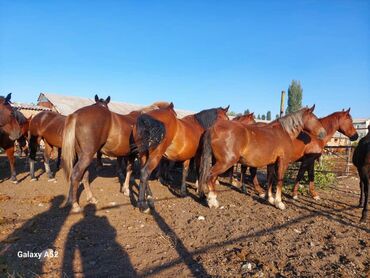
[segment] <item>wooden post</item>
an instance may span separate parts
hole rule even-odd
[[[285,98],[285,93],[284,89],[281,93],[281,97],[280,112],[280,116],[281,118],[284,114],[284,110]]]
[[[345,174],[347,176],[349,176],[349,172],[350,168],[352,148],[351,146],[347,146],[347,153],[346,151],[347,155],[346,165]]]

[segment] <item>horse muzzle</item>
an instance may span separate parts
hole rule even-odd
[[[9,134],[9,138],[14,141],[18,139],[22,136],[22,133],[18,131],[18,132],[16,131],[14,131]]]
[[[349,137],[350,141],[356,141],[357,140],[359,136],[357,132],[355,134]]]

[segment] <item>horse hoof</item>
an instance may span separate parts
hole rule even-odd
[[[74,205],[73,203],[72,210],[71,208],[72,213],[80,213],[82,210],[80,206],[76,203]]]
[[[98,200],[94,197],[92,197],[87,200],[90,204],[97,204],[98,202]]]
[[[207,201],[209,208],[216,208],[216,210],[219,206],[219,201],[218,203],[217,199],[215,199],[211,198],[213,199],[208,199]]]
[[[140,212],[145,213],[149,213],[150,209],[146,202],[140,202],[138,205]]]
[[[31,178],[30,182],[31,181],[32,182],[37,181],[37,178]]]
[[[268,201],[271,205],[274,205],[275,203],[275,199],[272,197],[270,197],[269,196]]]
[[[313,199],[316,200],[320,200],[320,196],[316,195],[318,196],[314,196]]]
[[[154,208],[154,201],[153,197],[149,195],[147,198],[147,203],[150,208]]]
[[[187,195],[187,191],[180,191],[180,197],[185,198],[183,197],[187,197],[188,193]]]
[[[13,185],[14,184],[18,184],[20,182],[17,180],[12,180]]]
[[[293,195],[293,197],[291,197],[295,200],[298,200],[298,195]]]
[[[130,192],[129,189],[123,191],[124,196],[130,196]]]
[[[284,203],[280,201],[275,203],[275,207],[281,210],[285,210],[285,208],[286,208]]]

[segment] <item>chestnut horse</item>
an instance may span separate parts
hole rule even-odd
[[[148,182],[151,173],[158,165],[162,157],[172,161],[184,161],[182,181],[182,193],[186,195],[186,181],[190,160],[196,156],[200,140],[205,130],[210,127],[219,120],[228,120],[227,112],[229,107],[223,108],[217,108],[204,110],[196,114],[187,116],[181,119],[177,118],[172,104],[165,108],[151,111],[138,117],[136,125],[134,129],[134,139],[138,149],[141,162],[141,169],[138,204],[140,211],[144,212],[148,212],[150,207],[154,206],[152,194]]]
[[[319,119],[327,134],[323,140],[319,140],[309,133],[305,132],[296,138],[293,142],[296,156],[294,160],[297,161],[302,161],[297,175],[295,185],[293,189],[293,199],[298,199],[298,194],[299,182],[301,181],[306,170],[308,172],[309,184],[309,191],[312,197],[317,200],[321,199],[315,190],[314,183],[314,162],[321,156],[325,146],[335,133],[337,131],[348,137],[352,141],[358,140],[358,135],[353,123],[350,113],[350,108],[349,110],[336,112]],[[305,144],[301,138],[306,138],[308,138],[309,143]]]
[[[311,108],[304,108],[296,112],[274,121],[266,126],[252,125],[246,125],[236,122],[219,121],[205,133],[205,137],[203,143],[203,151],[201,159],[201,168],[200,187],[203,191],[204,184],[208,185],[209,193],[207,199],[209,207],[219,207],[215,190],[215,182],[218,175],[224,172],[237,162],[254,167],[261,167],[265,166],[274,167],[277,162],[278,168],[278,182],[275,200],[272,195],[272,181],[270,177],[269,182],[268,199],[270,203],[281,209],[286,208],[281,198],[283,177],[288,165],[292,160],[292,155],[293,145],[292,140],[304,129],[308,130],[320,138],[326,136],[325,130],[315,115],[313,114],[314,106]],[[216,163],[211,167],[212,154]]]
[[[358,171],[360,179],[360,186],[361,192],[359,206],[361,207],[363,206],[362,216],[359,222],[366,222],[368,213],[368,200],[370,180],[370,124],[368,127],[368,132],[366,136],[359,141],[358,145],[355,149],[353,154],[353,158],[352,160]]]
[[[70,189],[67,204],[72,204],[72,212],[78,212],[81,210],[77,198],[77,188],[83,177],[84,179],[84,186],[87,192],[87,200],[91,203],[96,203],[97,201],[93,195],[89,185],[88,170],[95,154],[99,151],[105,155],[119,158],[126,157],[128,158],[125,186],[127,181],[129,182],[132,170],[133,154],[132,135],[133,121],[141,112],[133,112],[128,115],[120,115],[109,110],[108,105],[110,98],[109,96],[106,100],[100,99],[96,94],[95,99],[96,103],[82,108],[69,115],[66,119],[64,128],[62,150],[63,169],[64,169],[66,178],[70,181]],[[163,106],[168,106],[168,103],[157,102],[145,109],[157,109]]]
[[[58,148],[57,170],[59,169],[60,161],[60,151],[62,146],[63,138],[63,132],[66,116],[61,115],[58,113],[50,111],[44,111],[39,113],[32,118],[30,122],[29,130],[29,134],[30,162],[30,174],[31,180],[36,180],[35,173],[34,165],[36,160],[36,156],[37,148],[41,139],[44,141],[44,162],[45,170],[48,176],[49,181],[55,181],[54,175],[51,170],[49,162],[54,147]]]
[[[8,134],[5,133],[0,130],[0,147],[4,149],[8,159],[10,167],[11,175],[11,181],[14,183],[18,183],[16,176],[15,163],[15,159],[14,155],[16,147],[15,146],[15,140],[11,140]],[[17,141],[21,150],[21,152],[24,151],[27,157],[28,150],[27,147],[27,138],[28,134],[29,120],[19,111],[13,108],[14,110],[14,115],[21,129],[21,137],[18,138]]]
[[[9,93],[6,97],[0,96],[0,130],[5,133],[9,135],[10,140],[15,140],[19,138],[22,134],[21,129],[15,116],[15,113],[13,109],[10,104],[11,104],[11,93]]]

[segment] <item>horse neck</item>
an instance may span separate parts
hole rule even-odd
[[[335,115],[337,114],[332,114],[330,115],[319,119],[321,123],[325,130],[326,130],[327,134],[324,139],[321,140],[326,144],[331,138],[332,138],[335,133],[335,132],[339,130],[339,121],[337,116]]]

